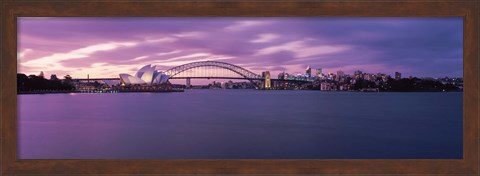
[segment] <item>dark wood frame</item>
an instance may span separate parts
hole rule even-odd
[[[87,175],[104,174],[433,174],[476,175],[480,174],[479,169],[479,66],[479,38],[480,2],[476,0],[458,2],[453,0],[443,1],[410,1],[396,2],[392,1],[382,2],[378,1],[368,2],[322,2],[302,1],[262,2],[256,1],[244,2],[232,1],[226,2],[196,1],[187,2],[117,1],[112,0],[99,2],[89,0],[69,2],[56,0],[48,1],[39,1],[27,0],[15,1],[8,0],[0,2],[1,24],[0,85],[1,141],[1,173],[6,175],[41,174],[47,175],[60,174],[83,174]],[[81,17],[100,16],[118,17],[127,16],[246,16],[250,17],[261,16],[411,16],[419,17],[442,16],[458,16],[464,19],[464,127],[464,152],[463,159],[431,159],[424,159],[340,160],[20,160],[16,158],[17,118],[16,72],[17,68],[16,54],[17,50],[16,25],[16,17],[24,16],[77,16]]]

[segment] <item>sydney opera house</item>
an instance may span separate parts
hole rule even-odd
[[[151,66],[150,64],[143,67],[139,70],[137,72],[134,77],[128,74],[120,74],[120,80],[122,85],[152,85],[164,83],[168,82],[169,76],[158,70],[156,70],[156,66]]]

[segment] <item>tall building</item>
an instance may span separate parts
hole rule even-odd
[[[270,75],[269,71],[264,71],[266,72],[262,72],[262,76],[264,79],[262,82],[262,88],[265,89],[270,89],[271,87],[271,82]]]
[[[400,80],[401,78],[401,73],[399,72],[395,72],[395,78],[396,80]]]
[[[280,74],[279,72],[278,79],[283,80],[285,79],[285,72],[281,72]]]
[[[335,78],[336,81],[340,81],[344,79],[345,75],[346,74],[342,71],[341,70],[337,71],[337,74]]]
[[[354,75],[355,79],[363,78],[362,71],[358,70],[354,72]]]
[[[38,76],[39,77],[40,77],[44,78],[44,74],[42,70]]]
[[[364,74],[363,78],[366,80],[370,81],[374,81],[375,80],[375,76],[372,74]]]
[[[316,71],[316,76],[318,77],[322,77],[322,68],[317,68]]]
[[[346,74],[344,72],[340,70],[341,71],[337,71],[337,76],[342,77]]]
[[[306,75],[307,77],[311,77],[312,76],[312,72],[310,67],[309,65],[306,69]]]

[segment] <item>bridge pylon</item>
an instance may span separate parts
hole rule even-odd
[[[186,78],[186,88],[190,88],[191,86],[191,78]]]

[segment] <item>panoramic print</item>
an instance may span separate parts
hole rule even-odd
[[[17,81],[18,105],[18,159],[463,159],[463,21],[461,17],[427,18],[395,17],[261,17],[148,17],[142,18],[20,17],[16,19],[18,24]]]

